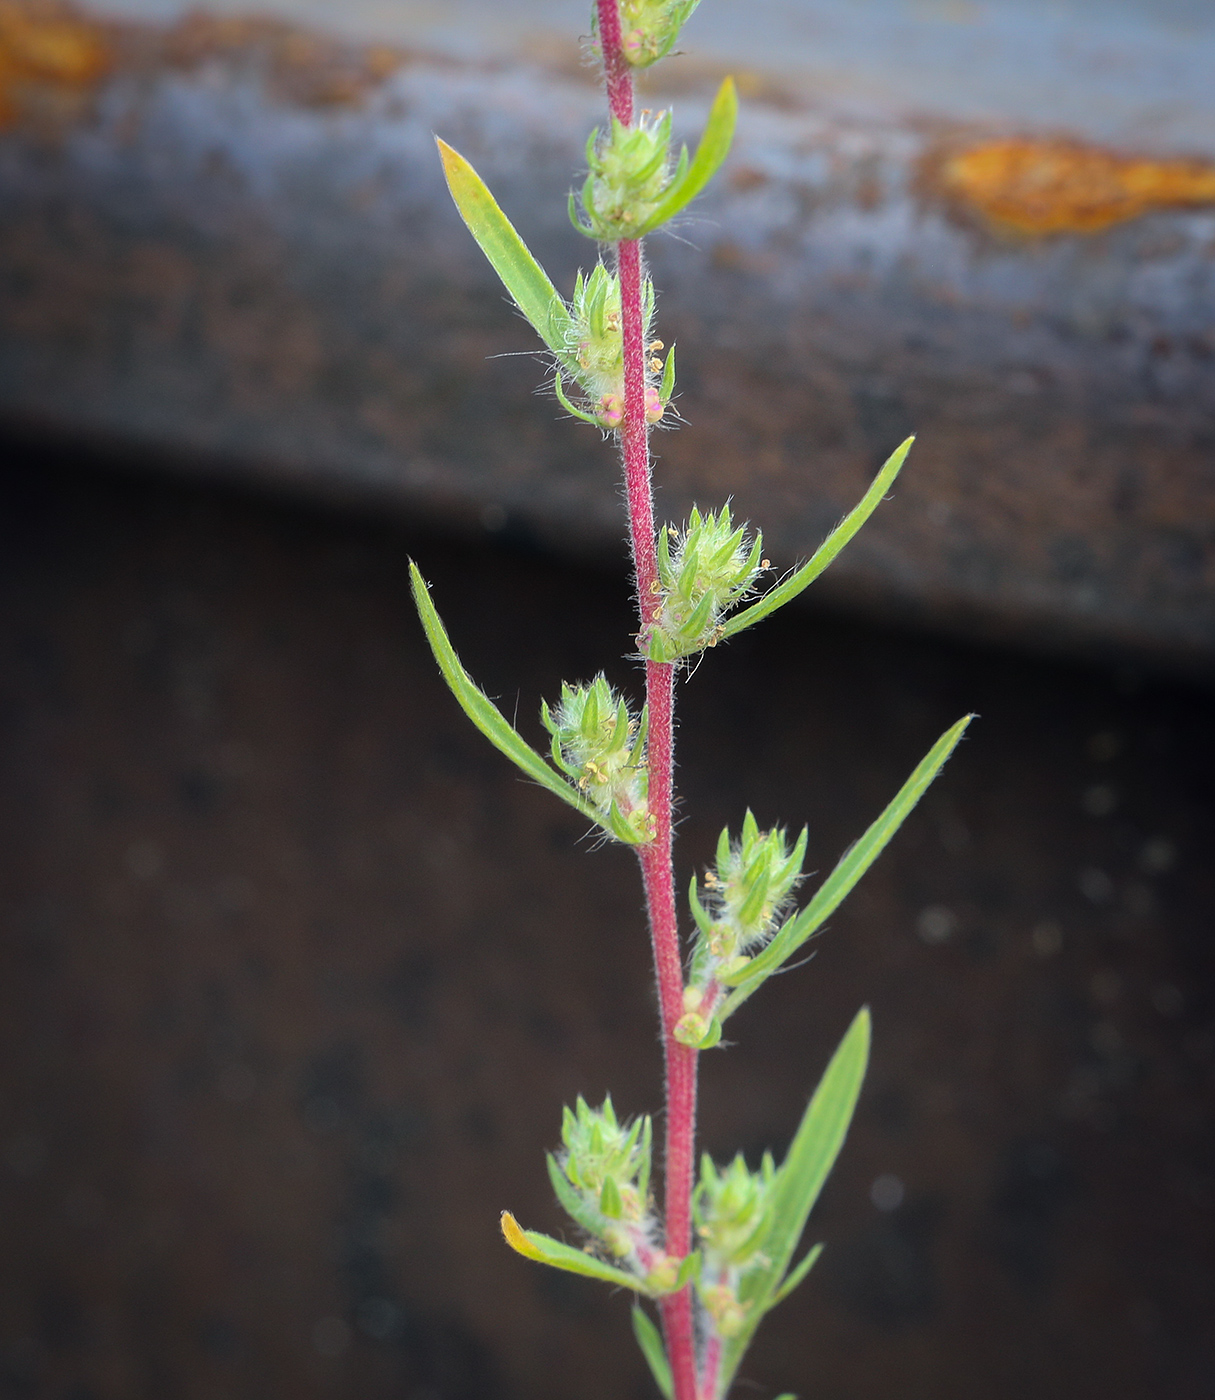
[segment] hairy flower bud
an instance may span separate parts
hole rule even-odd
[[[762,1251],[770,1226],[776,1172],[771,1153],[765,1153],[759,1172],[751,1172],[740,1153],[724,1170],[718,1170],[707,1154],[702,1157],[700,1179],[693,1198],[693,1213],[701,1254],[700,1274],[697,1291],[701,1303],[720,1336],[727,1338],[738,1335],[746,1324],[748,1305],[739,1301],[738,1284],[748,1270],[769,1263]]]
[[[706,1273],[726,1269],[742,1269],[756,1261],[769,1222],[767,1212],[775,1171],[772,1156],[766,1152],[759,1173],[750,1172],[741,1153],[724,1169],[719,1171],[707,1154],[702,1157],[700,1181],[694,1203],[697,1232],[702,1244]]]
[[[685,991],[685,1015],[674,1033],[681,1041],[705,1049],[718,1042],[722,1031],[718,1012],[728,990],[726,982],[745,967],[755,949],[775,933],[800,877],[808,837],[805,829],[791,848],[784,828],[761,831],[751,811],[746,812],[740,839],[733,842],[727,828],[719,838],[715,869],[706,872],[700,890],[694,878],[690,890],[690,904],[699,932],[692,959],[690,981]]]
[[[699,0],[621,0],[620,7],[623,52],[628,62],[637,67],[647,67],[669,54],[683,25],[697,7]]]
[[[749,592],[761,569],[762,535],[757,531],[753,544],[748,541],[745,527],[735,528],[728,504],[718,514],[711,511],[703,515],[694,507],[682,534],[670,526],[658,533],[658,567],[662,598],[653,612],[646,653],[651,660],[672,661],[716,644],[721,616]]]
[[[573,299],[569,308],[570,317],[566,333],[568,347],[578,366],[580,383],[591,393],[623,390],[623,348],[621,323],[621,296],[618,278],[599,262],[587,278],[579,269],[575,282]]]
[[[575,223],[583,232],[605,243],[637,236],[655,210],[672,177],[670,152],[671,114],[666,110],[657,115],[642,111],[634,125],[626,126],[613,116],[606,136],[595,128],[588,139],[586,153],[589,172],[580,196],[587,224]]]
[[[608,1181],[615,1182],[614,1189],[636,1197],[625,1212],[627,1217],[638,1218],[637,1203],[643,1194],[649,1178],[651,1141],[650,1121],[646,1117],[624,1125],[618,1121],[609,1095],[599,1109],[592,1110],[580,1095],[574,1110],[564,1109],[562,1139],[565,1148],[561,1163],[567,1177],[576,1188],[601,1203]],[[621,1209],[611,1204],[604,1212],[612,1218],[621,1218]]]
[[[646,713],[635,719],[625,702],[601,675],[588,685],[572,686],[563,683],[561,699],[555,710],[542,703],[541,718],[552,737],[552,757],[557,766],[571,778],[586,797],[613,822],[623,822],[636,832],[644,833],[648,826],[648,776],[645,753]]]
[[[761,831],[751,811],[746,812],[739,841],[732,841],[727,828],[719,838],[715,870],[703,881],[708,898],[710,927],[706,935],[707,952],[723,961],[748,952],[771,935],[800,877],[807,841],[805,829],[791,848],[784,828]]]
[[[719,1336],[728,1339],[739,1336],[746,1326],[747,1314],[751,1305],[740,1301],[735,1289],[728,1283],[703,1285],[698,1291],[701,1302],[706,1312],[711,1317]]]
[[[578,271],[564,332],[566,352],[562,363],[575,374],[578,384],[587,396],[584,408],[579,408],[566,399],[560,374],[557,380],[557,395],[565,407],[577,416],[612,431],[622,427],[625,409],[621,295],[618,277],[599,262],[588,277]],[[670,392],[664,375],[662,390],[648,381],[645,390],[645,417],[651,425],[662,419]],[[647,276],[642,287],[643,341],[650,350],[661,348],[661,342],[649,340],[654,308],[653,285]],[[660,360],[647,367],[647,381],[656,378]]]
[[[550,1178],[559,1198],[569,1214],[615,1258],[632,1264],[640,1272],[648,1274],[653,1268],[656,1256],[649,1243],[654,1227],[648,1196],[652,1148],[652,1125],[648,1116],[621,1125],[608,1096],[600,1109],[591,1109],[580,1096],[574,1110],[565,1108],[562,1127],[563,1150],[549,1157]]]

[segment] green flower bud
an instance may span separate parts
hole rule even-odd
[[[626,126],[613,117],[608,134],[603,138],[598,128],[591,133],[586,149],[589,171],[580,200],[588,223],[574,222],[582,232],[605,243],[635,237],[653,213],[672,178],[670,151],[671,115],[667,110],[655,116],[643,111],[634,125]]]
[[[661,602],[654,612],[646,651],[651,660],[671,661],[716,644],[721,616],[746,595],[766,561],[761,561],[762,537],[757,531],[754,543],[749,543],[745,527],[734,528],[728,504],[719,513],[692,511],[682,535],[670,525],[658,536],[658,561]]]
[[[621,0],[620,9],[623,51],[628,62],[637,67],[647,67],[669,54],[683,25],[697,7],[699,0]]]
[[[740,1153],[727,1168],[719,1172],[707,1154],[702,1159],[700,1181],[694,1201],[694,1216],[703,1254],[705,1275],[719,1279],[725,1270],[744,1270],[761,1259],[760,1252],[769,1223],[768,1209],[776,1172],[771,1154],[765,1154],[759,1173],[751,1173]]]
[[[651,1133],[650,1120],[645,1117],[623,1125],[618,1122],[609,1095],[600,1109],[591,1109],[580,1095],[574,1110],[564,1109],[562,1136],[565,1151],[559,1155],[559,1162],[569,1182],[607,1218],[636,1220],[641,1218],[650,1169]]]
[[[704,1042],[709,1038],[712,1028],[712,1021],[697,1012],[687,1012],[677,1022],[672,1032],[675,1039],[680,1043],[695,1049],[706,1048]]]
[[[561,699],[555,711],[542,703],[541,719],[552,736],[552,754],[555,764],[572,779],[589,800],[608,817],[626,823],[638,832],[645,830],[649,821],[647,798],[648,782],[645,754],[646,715],[636,718],[602,675],[588,685],[572,687],[563,683]]]
[[[662,1293],[673,1291],[677,1286],[680,1265],[680,1261],[660,1250],[655,1253],[646,1281],[655,1292]]]
[[[696,1049],[711,1049],[720,1042],[722,1027],[713,1015],[714,1004],[718,998],[716,992],[710,994],[701,986],[691,985],[685,987],[683,999],[684,1013],[677,1021],[672,1032],[675,1039],[680,1043]]]
[[[699,934],[692,958],[690,982],[685,991],[685,1015],[675,1033],[681,1041],[706,1049],[720,1037],[720,1020],[715,1017],[727,992],[726,982],[748,964],[751,952],[775,933],[799,881],[808,835],[805,829],[791,849],[784,828],[761,832],[751,811],[746,812],[740,840],[732,842],[728,828],[719,837],[715,869],[706,872],[700,891],[694,878],[688,896]],[[713,1035],[706,1040],[694,1039],[702,1023],[713,1026]]]
[[[740,1302],[736,1291],[728,1282],[702,1286],[698,1291],[705,1310],[713,1320],[719,1335],[727,1339],[740,1335],[744,1329],[751,1304]]]
[[[600,1109],[591,1109],[580,1096],[574,1110],[565,1109],[562,1129],[563,1149],[548,1159],[550,1177],[558,1198],[569,1214],[615,1259],[623,1261],[642,1277],[653,1269],[656,1257],[650,1242],[657,1227],[650,1208],[649,1187],[652,1147],[652,1125],[648,1116],[622,1125],[617,1119],[609,1096]]]
[[[771,936],[799,881],[807,842],[805,829],[791,849],[783,827],[761,832],[751,811],[746,812],[740,840],[733,842],[727,828],[719,838],[715,870],[706,874],[704,884],[709,903],[707,927],[701,926],[708,955],[723,962],[744,954]]]
[[[597,396],[610,392],[623,393],[623,348],[621,322],[621,295],[618,277],[610,272],[602,263],[598,263],[588,278],[579,269],[576,279],[566,336],[569,352],[578,365],[578,381],[591,394]],[[651,285],[648,299],[652,307],[653,292]]]
[[[588,399],[580,409],[566,400],[560,376],[557,381],[558,398],[574,415],[612,430],[620,428],[624,417],[624,383],[621,297],[618,277],[599,262],[589,276],[577,274],[564,335],[566,352],[561,362],[572,371]],[[660,389],[648,381],[656,378],[662,362],[652,358],[646,365],[647,378],[645,407],[647,422],[656,423],[663,417],[671,389]],[[643,288],[643,341],[649,356],[663,343],[649,340],[654,308],[653,284],[647,276]]]

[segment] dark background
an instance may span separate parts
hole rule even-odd
[[[0,1395],[68,1400],[280,1400],[317,1393],[410,1400],[603,1400],[652,1394],[628,1332],[627,1299],[517,1259],[497,1237],[498,1211],[560,1231],[541,1156],[557,1140],[562,1102],[610,1090],[623,1112],[659,1108],[659,1058],[638,882],[628,853],[595,847],[576,816],[527,783],[466,724],[437,675],[408,600],[406,556],[416,555],[467,665],[537,741],[539,699],[601,667],[635,691],[626,572],[558,566],[495,516],[483,538],[437,534],[156,479],[132,467],[8,443],[0,492],[0,906],[4,917],[0,1110]],[[863,829],[942,730],[969,709],[982,716],[932,791],[800,970],[776,981],[730,1025],[738,1045],[705,1056],[703,1143],[719,1156],[783,1145],[846,1023],[864,1001],[875,1012],[875,1057],[852,1134],[809,1230],[828,1247],[808,1283],[764,1325],[738,1393],[864,1400],[1191,1400],[1215,1391],[1211,775],[1210,691],[1164,675],[949,643],[803,607],[705,658],[685,689],[680,710],[681,883],[749,804],[763,823],[810,824],[809,868],[825,870]]]

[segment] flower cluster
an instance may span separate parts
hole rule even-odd
[[[646,714],[634,718],[624,700],[601,675],[588,685],[571,686],[563,682],[561,698],[555,710],[542,701],[541,717],[552,738],[551,752],[554,762],[614,827],[622,825],[635,834],[648,835],[648,775],[645,756]]]
[[[784,828],[761,831],[751,811],[745,814],[740,841],[732,841],[728,829],[720,833],[715,869],[705,873],[703,901],[693,878],[689,897],[698,932],[689,982],[684,995],[684,1013],[674,1032],[683,1043],[703,1048],[720,1038],[720,1025],[714,1018],[724,992],[723,983],[746,965],[752,952],[770,938],[776,930],[799,881],[807,843],[806,829],[791,848]]]
[[[642,111],[634,125],[626,126],[614,117],[605,136],[597,127],[588,138],[586,153],[589,172],[580,195],[586,223],[578,219],[572,193],[570,197],[571,218],[580,232],[603,243],[638,237],[654,214],[673,177],[670,152],[671,116],[669,110],[654,114]]]
[[[671,51],[682,26],[697,7],[699,0],[621,0],[620,13],[622,32],[622,50],[627,61],[635,67],[647,67],[664,57]]]
[[[565,359],[588,398],[587,409],[579,409],[567,400],[559,371],[556,382],[557,395],[568,411],[585,420],[614,431],[622,425],[624,414],[624,377],[619,278],[599,262],[588,277],[578,272],[564,330]],[[654,307],[653,285],[646,277],[643,289],[644,338],[648,355],[663,347],[661,342],[649,340]],[[652,425],[662,418],[670,389],[664,395],[654,384],[646,384],[646,418]],[[647,364],[648,376],[655,376],[662,363],[654,357]]]
[[[700,1181],[693,1202],[694,1218],[701,1250],[701,1265],[697,1290],[702,1306],[713,1320],[719,1334],[727,1339],[740,1333],[747,1320],[748,1304],[739,1300],[739,1282],[749,1269],[768,1263],[761,1250],[768,1230],[773,1186],[776,1180],[776,1168],[771,1153],[765,1153],[759,1173],[751,1173],[740,1153],[726,1169],[719,1171],[707,1154],[702,1157]]]
[[[563,1150],[548,1156],[549,1173],[557,1196],[568,1213],[619,1265],[657,1287],[667,1287],[673,1281],[676,1265],[652,1244],[657,1228],[649,1195],[653,1127],[648,1116],[621,1125],[608,1096],[600,1109],[591,1109],[580,1095],[574,1110],[564,1109],[562,1133]]]
[[[694,507],[682,534],[672,525],[659,532],[657,556],[660,601],[654,611],[645,649],[650,660],[671,661],[715,645],[720,618],[749,592],[766,561],[762,559],[762,535],[757,532],[753,543],[748,540],[745,526],[735,529],[728,504],[719,511],[702,514]]]

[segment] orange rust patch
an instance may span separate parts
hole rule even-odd
[[[356,105],[414,56],[408,51],[384,45],[358,45],[326,37],[287,22],[259,17],[188,15],[170,27],[85,18],[65,0],[0,0],[0,131],[33,114],[77,118],[99,81],[111,71],[150,72],[193,69],[213,61],[258,75],[274,99],[319,108]]]
[[[1096,232],[1158,209],[1192,207],[1215,204],[1215,165],[1198,160],[1137,158],[1074,141],[1014,139],[992,141],[941,157],[936,176],[946,192],[997,227],[1029,235]]]
[[[10,0],[0,0],[0,127],[13,123],[28,99],[42,91],[86,92],[92,88],[110,65],[109,50],[98,27],[53,4],[17,4]]]

